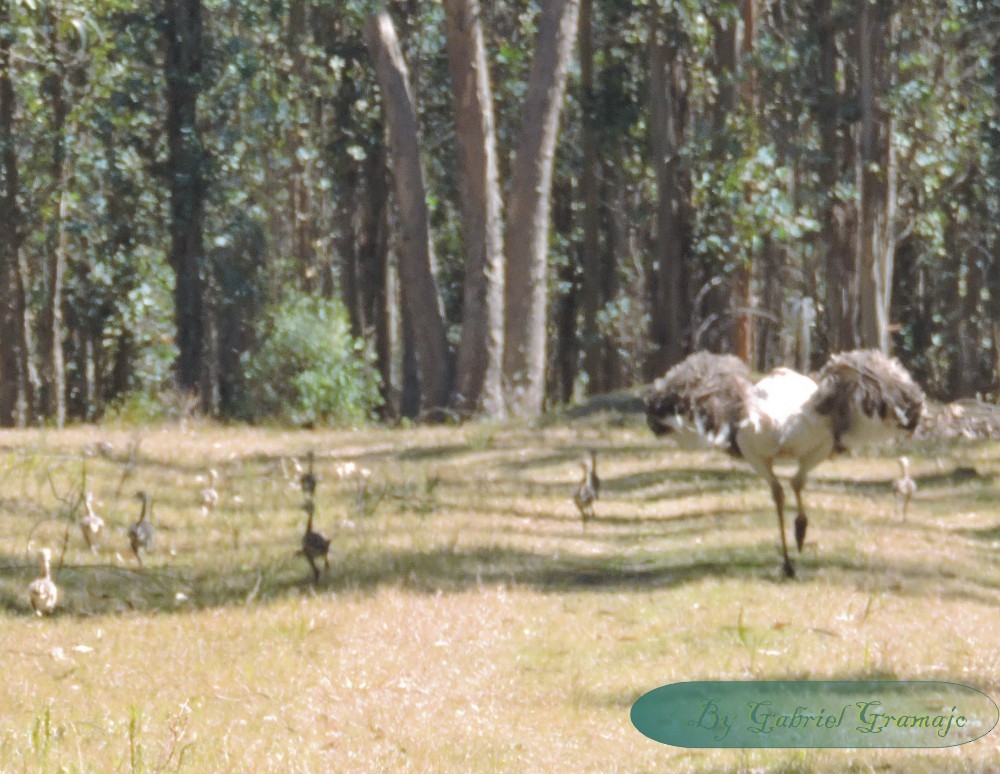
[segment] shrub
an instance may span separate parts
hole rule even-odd
[[[378,372],[374,366],[372,352],[365,342],[351,335],[346,312],[342,304],[336,301],[303,297],[294,297],[282,303],[269,315],[267,329],[260,332],[260,347],[244,356],[250,415],[254,418],[276,418],[299,424],[355,424],[371,420],[375,408],[381,403]]]

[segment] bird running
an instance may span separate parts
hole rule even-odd
[[[143,566],[140,551],[149,551],[153,544],[155,535],[154,527],[149,520],[151,509],[151,500],[145,491],[139,491],[136,496],[141,502],[141,512],[138,521],[130,526],[128,532],[131,549],[140,567]]]
[[[31,606],[36,615],[40,617],[52,613],[58,601],[59,592],[58,588],[52,579],[50,570],[51,552],[49,548],[42,548],[38,553],[43,576],[31,582],[28,587],[28,592]]]
[[[915,429],[924,409],[924,394],[899,362],[872,350],[856,350],[831,356],[816,380],[787,368],[778,368],[755,384],[747,366],[734,356],[695,352],[658,379],[646,397],[647,424],[656,435],[673,434],[682,445],[713,446],[745,459],[770,485],[778,517],[785,576],[794,577],[796,571],[788,553],[784,527],[784,492],[772,468],[777,459],[791,459],[799,464],[791,482],[797,505],[794,533],[799,552],[804,542],[808,523],[801,496],[808,473],[829,456],[868,442],[884,441]]]

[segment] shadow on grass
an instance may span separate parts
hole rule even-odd
[[[680,587],[709,578],[772,584],[833,585],[943,599],[962,599],[997,605],[1000,579],[978,576],[973,568],[943,572],[917,560],[888,560],[876,567],[864,558],[840,554],[804,555],[797,558],[799,580],[784,579],[775,539],[766,539],[752,545],[719,547],[682,545],[645,558],[626,557],[618,553],[590,556],[561,551],[557,554],[541,554],[510,546],[454,547],[402,550],[365,545],[348,553],[331,552],[331,570],[314,585],[306,561],[291,550],[282,555],[260,555],[256,564],[248,557],[241,563],[200,567],[176,567],[163,564],[169,557],[150,557],[145,568],[100,563],[63,566],[56,579],[63,593],[56,616],[82,616],[139,612],[178,613],[194,609],[255,605],[304,593],[372,592],[384,587],[406,588],[420,593],[454,592],[499,584],[536,589],[546,593],[648,591]],[[1,556],[5,568],[0,578],[0,609],[14,615],[30,615],[26,586],[37,574],[37,569]]]
[[[634,504],[719,492],[766,491],[766,485],[749,469],[721,458],[708,466],[668,467],[603,478],[608,498],[598,504],[597,534],[584,532],[567,507],[565,514],[519,508],[522,499],[542,495],[569,499],[573,486],[567,482],[531,481],[517,475],[521,471],[536,471],[581,459],[591,445],[578,443],[540,452],[525,463],[510,457],[519,447],[506,443],[486,449],[499,455],[491,464],[500,476],[481,482],[451,473],[413,481],[386,480],[377,495],[397,514],[424,513],[432,520],[440,508],[461,512],[485,493],[502,499],[475,528],[428,528],[429,537],[415,532],[410,549],[389,548],[384,521],[365,526],[366,535],[336,536],[330,571],[315,586],[306,561],[295,553],[299,534],[287,543],[263,518],[256,537],[242,538],[233,526],[232,542],[239,546],[230,552],[221,538],[200,547],[198,534],[187,536],[197,555],[154,553],[143,568],[84,557],[60,568],[56,578],[64,594],[56,615],[69,617],[139,612],[171,613],[228,606],[253,605],[303,594],[376,591],[384,587],[408,588],[420,593],[467,590],[500,583],[554,593],[639,591],[677,588],[709,578],[773,584],[776,589],[790,583],[814,587],[818,596],[829,585],[868,589],[886,587],[907,595],[970,599],[997,606],[1000,578],[973,561],[947,573],[923,561],[900,558],[875,561],[854,555],[819,552],[798,559],[799,581],[784,580],[775,534],[748,545],[712,547],[712,536],[730,517],[760,519],[761,509],[721,510],[718,505],[668,516],[632,515]],[[30,615],[26,586],[37,574],[37,566],[22,555],[0,555],[0,609],[16,615]],[[461,460],[461,455],[482,450],[473,444],[448,443],[354,455],[354,459],[419,462]],[[175,477],[204,470],[204,465],[169,464],[141,459],[123,494],[116,540],[121,544],[124,524],[131,522],[135,480],[161,473]],[[808,489],[891,496],[891,479],[864,482],[818,476]],[[158,483],[169,511],[197,511],[195,485],[172,487],[165,475]],[[270,476],[279,487],[286,485],[274,470],[278,456],[254,456],[263,472],[248,464],[241,480]],[[920,477],[922,491],[973,478],[953,473]],[[678,539],[654,556],[638,560],[633,553],[646,540]],[[649,458],[657,452],[651,444],[616,448],[621,454]],[[1000,527],[961,533],[985,541],[997,540]],[[534,546],[535,537],[545,547],[535,551],[505,544],[515,535]],[[293,490],[281,499],[268,489],[269,496],[296,510],[301,496]],[[195,526],[227,536],[230,526],[215,521]],[[18,517],[27,508],[23,500],[0,501]],[[171,526],[156,520],[169,544]],[[456,534],[453,546],[441,545],[450,530]],[[475,533],[476,548],[459,545]],[[990,479],[974,477],[986,492]],[[597,555],[578,553],[597,547]],[[520,516],[527,524],[504,516]]]

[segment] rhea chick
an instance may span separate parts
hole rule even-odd
[[[50,570],[51,552],[49,548],[43,548],[38,552],[43,576],[29,583],[28,590],[31,606],[36,615],[40,617],[52,613],[57,603],[59,594],[58,588],[52,579]]]
[[[136,496],[141,502],[141,512],[138,521],[129,527],[128,534],[132,551],[142,568],[141,550],[149,551],[153,544],[155,535],[154,527],[149,520],[151,508],[151,500],[145,491],[139,491]]]
[[[596,470],[596,453],[591,451],[589,460],[581,461],[582,477],[573,495],[573,500],[581,514],[583,524],[585,528],[589,518],[594,517],[594,504],[599,495],[600,483]]]
[[[105,524],[103,519],[95,513],[93,505],[93,496],[91,492],[87,491],[84,497],[85,514],[80,521],[80,527],[84,538],[91,552],[96,552],[96,541]]]
[[[909,504],[917,488],[916,482],[910,475],[910,467],[908,458],[905,455],[899,458],[901,473],[899,478],[895,480],[894,487],[897,497],[897,502],[900,503],[903,521],[907,518]]]
[[[201,510],[202,516],[207,516],[214,511],[219,502],[219,494],[216,488],[216,484],[218,477],[218,473],[214,468],[208,470],[209,480],[209,485],[201,491]]]
[[[305,502],[303,506],[308,516],[306,531],[302,539],[302,547],[301,552],[309,562],[314,574],[314,581],[319,582],[320,572],[316,560],[322,558],[325,566],[325,571],[329,573],[329,560],[328,555],[331,541],[321,533],[314,531],[313,524],[315,509],[314,501],[310,499]]]

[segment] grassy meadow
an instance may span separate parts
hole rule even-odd
[[[891,492],[899,448],[835,459],[816,470],[805,493],[811,528],[795,581],[782,578],[774,511],[767,487],[741,463],[716,453],[689,453],[652,437],[638,418],[603,415],[552,419],[539,427],[482,424],[342,432],[172,426],[139,430],[98,427],[0,433],[0,771],[979,771],[1000,770],[1000,730],[964,747],[938,750],[687,750],[649,741],[630,726],[629,706],[642,693],[669,682],[712,679],[917,679],[962,682],[1000,699],[1000,444],[906,445],[919,489],[904,522]],[[305,519],[291,459],[310,450],[317,454],[317,528],[332,538],[331,571],[315,585],[299,547]],[[51,547],[62,599],[51,619],[32,616],[26,593],[41,546]],[[596,519],[584,530],[570,496],[586,449],[597,449],[603,488]],[[138,516],[137,490],[151,494],[158,542],[140,570],[129,551],[125,528]],[[97,554],[90,554],[75,523],[84,478],[107,525]],[[199,496],[208,467],[218,470],[219,506],[203,515]],[[347,460],[372,471],[365,484],[335,472]]]

